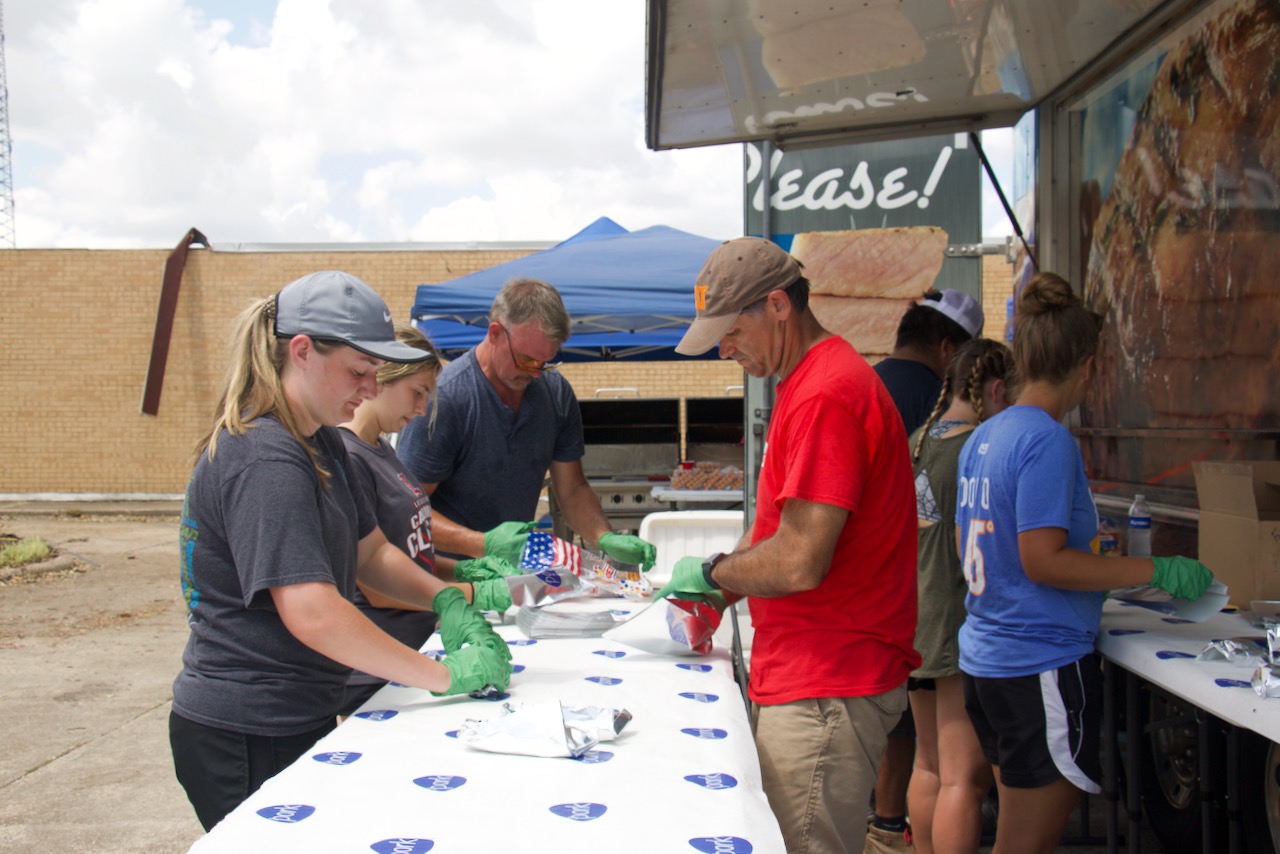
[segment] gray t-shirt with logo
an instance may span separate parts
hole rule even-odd
[[[444,367],[438,383],[438,416],[433,429],[425,417],[416,418],[401,432],[398,455],[419,482],[439,484],[431,497],[434,512],[470,529],[485,532],[505,521],[532,521],[551,461],[570,462],[582,458],[584,445],[581,411],[571,385],[557,373],[544,373],[527,386],[519,410],[514,412],[502,402],[479,366],[473,349]]]
[[[178,715],[205,725],[253,735],[284,736],[307,732],[332,719],[340,705],[350,669],[308,648],[288,631],[275,608],[270,588],[309,582],[331,582],[347,600],[354,596],[358,542],[376,527],[371,503],[348,477],[348,458],[336,428],[322,427],[310,441],[331,476],[325,489],[306,450],[274,417],[255,419],[243,435],[220,434],[214,459],[204,453],[196,465],[186,493],[180,532],[180,569],[191,635],[183,655],[183,668],[173,684],[173,709]]]
[[[369,445],[346,428],[338,428],[350,459],[350,475],[371,499],[378,525],[390,543],[406,553],[426,572],[436,574],[434,553],[431,537],[431,499],[403,466],[392,447],[380,437],[377,445]],[[387,633],[414,649],[419,649],[435,629],[436,615],[432,612],[373,607],[357,588],[355,602],[370,619]],[[348,680],[354,685],[382,684],[386,681],[357,671]]]

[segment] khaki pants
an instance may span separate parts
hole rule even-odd
[[[778,820],[789,854],[863,854],[869,802],[888,735],[907,707],[906,686],[869,697],[808,699],[781,705],[753,707],[753,722],[765,793]]]

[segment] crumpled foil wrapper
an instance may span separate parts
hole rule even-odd
[[[713,636],[721,622],[721,612],[713,605],[707,602],[668,597],[668,607],[666,615],[669,632],[672,639],[687,646],[688,650],[694,654],[703,655],[709,654],[713,647]]]
[[[1231,638],[1212,641],[1196,656],[1196,660],[1207,661],[1224,660],[1236,667],[1255,667],[1262,663],[1261,651],[1252,638]]]
[[[554,758],[578,758],[604,740],[610,741],[617,737],[632,717],[628,710],[589,706],[567,706],[557,701],[532,704],[503,703],[503,714],[487,720],[469,720],[459,730],[458,737],[467,747],[488,752]]]
[[[1263,698],[1273,698],[1280,697],[1280,673],[1276,665],[1263,664],[1257,667],[1252,677],[1251,684],[1255,692]]]

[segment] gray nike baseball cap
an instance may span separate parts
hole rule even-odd
[[[429,359],[432,354],[405,344],[396,339],[392,317],[385,303],[370,286],[355,276],[341,271],[331,270],[309,274],[286,285],[276,296],[275,335],[286,339],[303,334],[315,339],[341,342],[364,354],[389,362],[414,363]]]

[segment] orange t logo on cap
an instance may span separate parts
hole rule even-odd
[[[694,291],[695,301],[695,308],[700,311],[706,309],[706,293],[708,289],[708,285],[695,285]]]

